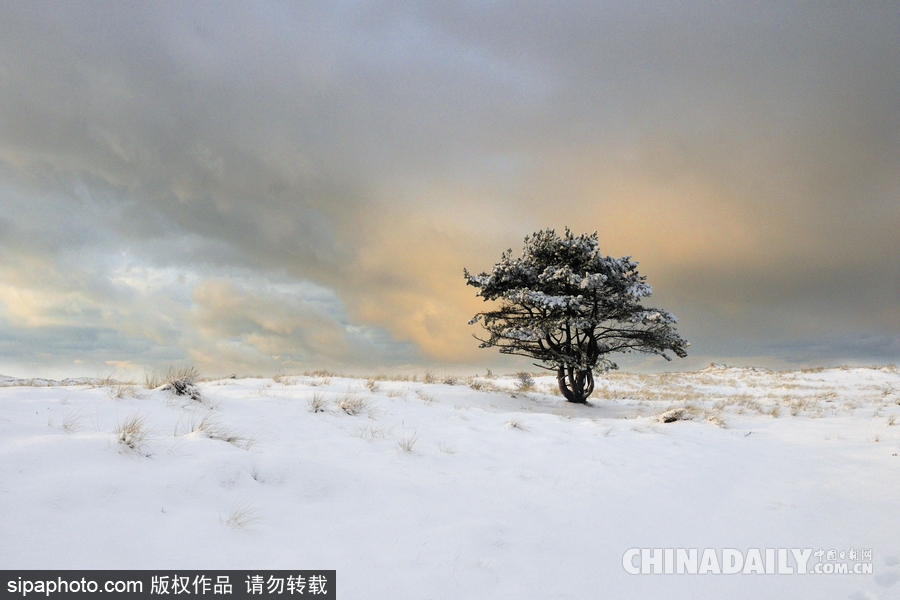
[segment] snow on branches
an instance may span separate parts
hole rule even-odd
[[[478,288],[477,295],[488,301],[499,301],[499,309],[476,314],[469,324],[480,322],[490,335],[487,339],[478,338],[482,347],[499,347],[501,353],[529,356],[540,361],[542,367],[556,371],[561,391],[571,402],[584,402],[593,389],[593,372],[617,367],[606,355],[616,352],[636,352],[657,354],[670,361],[669,351],[680,357],[686,356],[687,342],[676,333],[673,326],[678,320],[670,313],[660,309],[643,307],[639,302],[652,294],[652,289],[637,271],[638,263],[629,256],[617,258],[601,255],[597,234],[574,236],[567,228],[563,237],[548,229],[526,237],[522,257],[514,258],[508,249],[490,272],[474,275],[464,270],[467,284]]]

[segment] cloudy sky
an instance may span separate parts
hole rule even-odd
[[[694,369],[716,362],[785,368],[803,365],[900,363],[900,7],[895,0],[862,2],[541,1],[331,2],[5,2],[0,5],[0,373],[19,376],[126,375],[173,363],[192,363],[208,374],[301,372],[305,370],[479,372],[528,366],[477,348],[468,319],[485,306],[463,281],[462,270],[487,271],[507,247],[519,252],[525,235],[546,227],[599,233],[604,254],[634,256],[655,292],[649,303],[679,316],[679,332],[691,342],[691,357],[669,364],[658,358],[622,362],[639,369]]]

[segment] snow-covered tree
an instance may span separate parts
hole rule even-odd
[[[676,318],[667,311],[641,306],[641,300],[651,295],[652,289],[636,271],[637,263],[629,257],[614,258],[600,254],[597,233],[575,237],[567,228],[563,237],[548,229],[526,237],[522,258],[512,258],[512,250],[507,250],[491,272],[473,275],[464,269],[467,284],[479,289],[477,295],[488,301],[500,301],[499,309],[476,314],[470,325],[480,321],[491,337],[485,339],[476,336],[482,348],[498,346],[501,353],[531,357],[541,362],[537,366],[556,372],[559,389],[568,401],[583,404],[594,389],[594,374],[618,368],[608,357],[614,352],[636,352],[659,355],[671,361],[668,351],[685,358],[688,344],[675,330]]]

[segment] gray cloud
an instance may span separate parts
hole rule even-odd
[[[84,347],[141,366],[184,357],[234,369],[340,365],[395,368],[411,364],[464,368],[498,360],[476,349],[465,322],[481,306],[461,282],[460,269],[484,270],[529,232],[548,226],[600,231],[607,253],[635,255],[657,290],[656,303],[677,313],[698,360],[742,356],[775,363],[809,354],[809,360],[889,359],[900,329],[900,268],[897,263],[900,219],[900,16],[891,2],[844,5],[788,3],[473,3],[356,2],[288,4],[70,3],[0,6],[0,310],[5,320],[1,368],[26,365],[32,343],[77,327]],[[49,364],[70,365],[79,345],[54,344]],[[877,353],[844,341],[884,335]],[[312,286],[330,298],[327,311],[299,290]]]

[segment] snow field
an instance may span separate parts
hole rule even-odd
[[[337,569],[340,598],[708,598],[809,597],[900,598],[900,578],[900,375],[892,369],[837,369],[785,372],[713,367],[694,373],[643,375],[616,372],[599,379],[590,406],[570,405],[552,391],[554,378],[536,377],[534,387],[522,391],[516,378],[458,378],[451,386],[430,375],[429,383],[327,376],[228,379],[201,383],[201,402],[123,384],[34,387],[7,382],[0,395],[0,568],[140,569]],[[874,575],[627,575],[621,557],[630,548],[807,548],[872,548]],[[675,407],[692,419],[663,423],[659,417]]]

